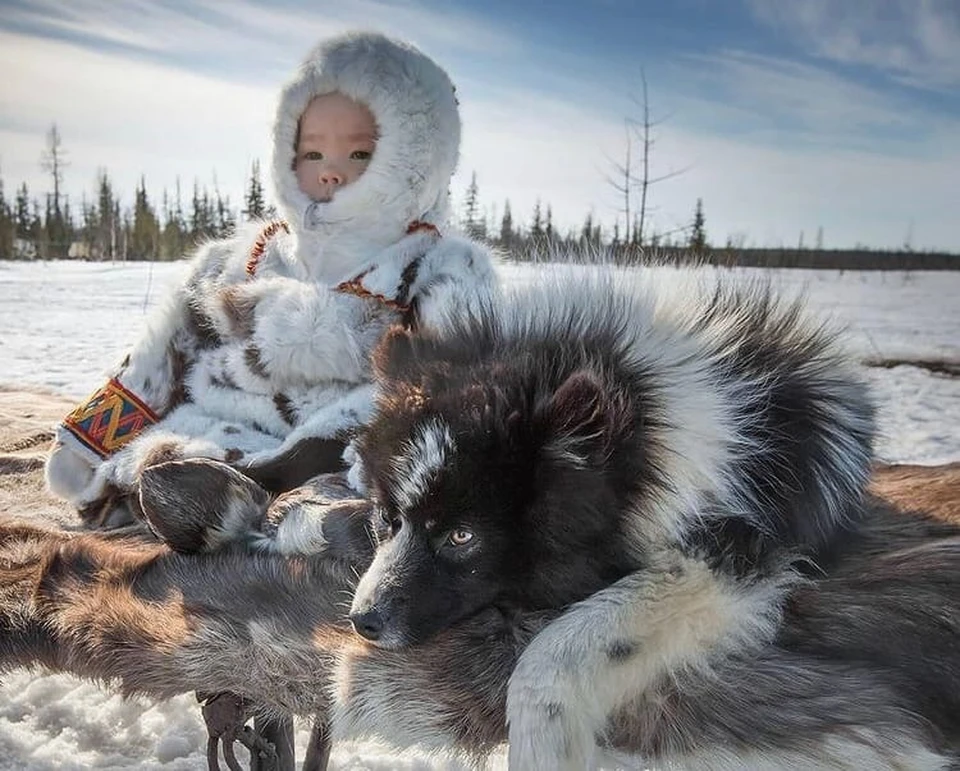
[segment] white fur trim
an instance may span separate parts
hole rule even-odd
[[[353,33],[327,40],[308,55],[294,80],[287,85],[281,96],[274,128],[273,176],[282,210],[300,241],[300,258],[309,265],[313,276],[329,281],[342,280],[351,268],[402,237],[411,220],[423,220],[442,227],[448,218],[448,186],[459,156],[460,122],[453,84],[443,70],[413,46],[375,33]],[[374,115],[380,135],[370,164],[359,180],[338,192],[330,203],[314,203],[299,189],[293,167],[298,121],[313,96],[338,91],[366,105]]]

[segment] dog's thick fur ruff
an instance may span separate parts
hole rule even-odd
[[[595,738],[614,712],[682,672],[703,670],[771,641],[778,630],[785,595],[858,519],[871,460],[872,410],[862,385],[832,334],[805,319],[798,304],[781,304],[764,288],[705,287],[695,274],[646,274],[580,270],[571,274],[545,277],[467,320],[453,320],[439,336],[395,331],[378,352],[381,393],[377,412],[357,444],[362,479],[382,513],[381,544],[355,595],[351,617],[357,630],[384,648],[422,643],[437,631],[492,605],[508,613],[562,608],[586,600],[532,641],[513,673],[508,701],[512,758],[517,768],[583,768],[591,762]]]

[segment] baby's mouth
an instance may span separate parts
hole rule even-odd
[[[328,185],[322,187],[318,190],[314,200],[319,203],[328,203],[333,200],[335,194],[338,188],[336,186]]]

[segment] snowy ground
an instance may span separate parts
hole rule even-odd
[[[184,264],[0,263],[0,384],[44,386],[80,398],[101,384],[102,374],[138,336],[146,314],[184,273]],[[121,699],[95,686],[69,677],[14,673],[0,683],[0,771],[16,769],[203,769],[204,730],[191,695],[161,703]],[[762,274],[789,291],[804,291],[813,306],[848,327],[851,351],[858,360],[944,360],[960,365],[960,273],[838,273],[834,271],[784,271]],[[881,431],[878,453],[884,460],[932,464],[960,460],[960,380],[906,365],[889,369],[869,368],[864,371],[879,410]],[[331,766],[336,769],[462,769],[458,762],[414,754],[398,756],[370,744],[337,746]],[[530,278],[529,268],[506,268],[511,278]],[[300,752],[306,747],[306,732],[297,735]],[[490,766],[503,767],[503,757],[495,757]],[[757,275],[743,269],[738,276]]]

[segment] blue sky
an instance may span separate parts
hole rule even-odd
[[[582,2],[320,0],[311,3],[214,0],[167,2],[96,0],[0,2],[0,169],[8,191],[23,180],[39,195],[50,187],[39,165],[45,130],[56,120],[70,156],[65,180],[73,202],[92,190],[97,167],[106,167],[128,199],[141,172],[153,197],[176,183],[217,185],[239,203],[251,161],[269,158],[269,132],[277,90],[308,48],[323,36],[362,26],[411,39],[446,67],[459,87],[465,138],[454,193],[458,198],[475,169],[483,202],[497,218],[509,197],[516,219],[527,220],[537,198],[551,203],[558,225],[577,226],[588,211],[609,227],[622,216],[622,202],[606,179],[625,152],[624,118],[638,115],[639,71],[647,73],[653,117],[659,118],[651,174],[683,172],[651,189],[653,227],[670,231],[689,222],[697,197],[703,197],[710,240],[762,245],[812,243],[820,227],[828,245],[960,249],[960,4],[953,0],[712,0],[605,0]]]

